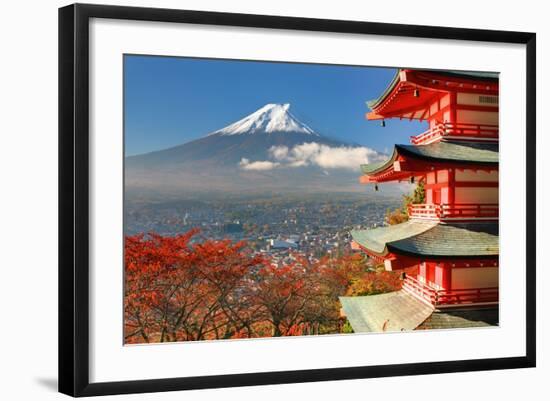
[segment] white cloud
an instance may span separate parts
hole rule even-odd
[[[386,157],[372,149],[365,147],[355,147],[347,146],[333,147],[315,142],[301,143],[291,148],[283,145],[279,146],[272,146],[269,150],[269,158],[273,160],[255,161],[251,163],[249,159],[243,158],[238,165],[243,169],[248,170],[265,171],[280,167],[294,167],[317,166],[325,170],[332,169],[347,169],[357,171],[360,165],[384,160]]]
[[[284,146],[272,146],[269,150],[270,155],[275,159],[278,160],[282,160],[288,157],[289,148],[288,147],[283,145]]]
[[[322,168],[327,169],[341,168],[346,169],[357,170],[360,165],[382,160],[384,157],[372,149],[365,147],[350,147],[348,146],[334,147],[313,142],[297,145],[290,149],[286,146],[272,146],[269,151],[271,157],[279,163],[291,167],[298,167],[312,165],[316,165]]]
[[[281,164],[277,162],[265,161],[260,161],[250,162],[250,160],[243,157],[239,163],[239,165],[242,169],[252,171],[267,171],[277,167]]]

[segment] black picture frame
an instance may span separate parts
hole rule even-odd
[[[59,309],[59,391],[72,396],[84,396],[165,391],[351,379],[534,367],[536,362],[536,296],[535,292],[536,268],[536,181],[535,176],[536,154],[536,34],[532,33],[379,23],[257,15],[98,5],[74,4],[59,9]],[[89,74],[89,23],[91,18],[150,21],[326,32],[493,42],[522,44],[526,46],[526,105],[527,161],[526,182],[527,188],[526,257],[526,355],[515,357],[406,364],[255,373],[95,383],[89,381],[89,184],[88,176],[89,170]]]

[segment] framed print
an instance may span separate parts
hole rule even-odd
[[[535,363],[535,34],[529,33],[161,9],[76,4],[59,9],[59,390],[73,396],[83,396],[532,367]]]

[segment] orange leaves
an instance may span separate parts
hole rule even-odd
[[[366,272],[354,278],[346,293],[349,296],[360,296],[378,294],[393,291],[398,291],[401,287],[402,282],[397,272],[383,271],[381,272]]]
[[[192,230],[181,235],[166,237],[154,233],[125,237],[125,295],[124,302],[125,324],[125,342],[130,343],[176,341],[332,333],[340,331],[338,295],[382,292],[398,288],[400,281],[388,272],[376,273],[368,271],[364,257],[357,255],[346,255],[336,258],[325,257],[315,263],[293,254],[291,263],[276,265],[264,257],[252,253],[246,242],[217,241],[199,238],[199,230]]]
[[[249,323],[249,305],[240,301],[245,275],[262,261],[258,258],[251,256],[242,242],[234,244],[229,241],[212,241],[194,242],[199,230],[192,230],[184,234],[172,237],[164,237],[154,233],[127,237],[125,241],[125,312],[126,340],[133,342],[140,336],[146,341],[181,341],[199,339],[224,338],[230,333],[241,332]]]

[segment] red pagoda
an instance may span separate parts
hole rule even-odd
[[[355,331],[409,330],[427,328],[480,326],[498,324],[498,258],[499,254],[498,221],[499,212],[498,165],[498,75],[490,73],[471,73],[401,69],[379,98],[367,103],[371,111],[365,116],[369,120],[379,120],[385,126],[385,120],[393,118],[426,121],[429,125],[428,130],[411,138],[409,145],[396,145],[390,158],[382,163],[362,165],[360,182],[377,187],[383,183],[405,181],[424,184],[425,203],[408,205],[408,222],[378,228],[352,231],[353,246],[384,265],[386,269],[404,272],[403,289],[394,293],[359,297],[341,297],[343,310]]]

